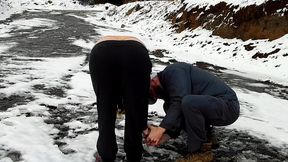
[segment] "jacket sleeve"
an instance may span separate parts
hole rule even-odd
[[[181,124],[182,116],[181,106],[182,98],[186,95],[188,94],[187,77],[185,74],[185,71],[179,68],[175,68],[165,72],[162,77],[161,82],[164,89],[167,92],[169,99],[168,103],[166,103],[168,107],[166,111],[166,115],[160,124],[160,126],[171,132],[180,132],[181,128]]]

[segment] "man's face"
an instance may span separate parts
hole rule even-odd
[[[158,78],[157,76],[153,78],[152,78],[150,83],[149,96],[149,104],[155,104],[157,100],[158,96],[157,92],[158,84],[157,85],[158,81],[157,82]]]
[[[151,93],[151,89],[148,91],[150,91],[149,94],[148,103],[151,105],[156,103],[157,99],[157,97],[156,97],[152,94]]]

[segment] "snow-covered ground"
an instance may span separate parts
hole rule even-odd
[[[248,0],[250,1],[246,0],[212,0],[214,1],[206,0],[196,0],[198,1],[190,0],[184,0],[184,3],[188,4],[187,7],[188,8],[196,6],[205,7],[209,8],[211,5],[215,5],[219,3],[220,2],[227,2],[225,3],[233,5],[235,6],[244,7],[250,5],[258,5],[262,4],[268,0]]]
[[[0,3],[0,20],[2,20],[8,18],[13,14],[18,13],[20,13],[28,9],[45,9],[49,10],[54,9],[67,9],[71,10],[75,9],[79,10],[80,9],[91,9],[91,7],[87,6],[80,5],[79,2],[80,1],[74,0],[1,0]]]
[[[128,4],[114,9],[112,5],[106,13],[101,16],[106,18],[105,21],[101,21],[100,19],[95,20],[93,17],[88,18],[87,21],[99,24],[103,23],[103,25],[116,27],[132,31],[136,36],[141,37],[148,47],[150,49],[169,49],[172,58],[173,57],[179,61],[184,61],[193,63],[197,61],[203,61],[238,71],[246,76],[261,80],[270,80],[284,85],[288,85],[288,73],[287,68],[288,57],[282,56],[288,53],[288,48],[287,44],[288,38],[288,34],[274,41],[262,40],[253,40],[243,41],[239,39],[224,39],[217,36],[212,36],[212,32],[204,29],[198,28],[192,31],[187,30],[180,33],[175,33],[169,21],[166,21],[164,15],[174,11],[183,5],[176,1],[170,3],[164,2],[160,3],[156,2],[148,2],[140,3],[140,10],[135,11],[135,3]],[[270,56],[266,59],[253,59],[252,56],[258,52],[263,53],[268,53],[273,51],[278,48],[281,49],[277,54]],[[247,45],[252,43],[255,48],[250,51],[245,50],[244,45]],[[111,33],[104,31],[103,30],[103,34],[124,34],[121,32],[114,31]],[[127,17],[127,15],[134,7],[134,11]],[[94,16],[101,17],[100,15],[92,15]]]
[[[197,61],[202,61],[228,68],[227,73],[232,73],[254,79],[263,81],[268,80],[288,86],[288,63],[288,58],[282,55],[288,53],[288,34],[274,41],[262,40],[252,40],[244,41],[237,39],[224,39],[217,36],[211,36],[211,32],[201,28],[191,31],[185,31],[181,33],[175,33],[168,22],[164,19],[163,15],[173,11],[182,5],[177,2],[161,2],[143,2],[143,3],[132,3],[118,7],[106,5],[110,8],[101,15],[92,15],[84,19],[97,25],[107,26],[107,30],[102,30],[102,35],[132,35],[140,38],[150,50],[161,49],[165,49],[169,51],[168,57],[181,61],[193,63]],[[241,101],[242,114],[239,120],[230,127],[249,131],[249,132],[262,138],[266,138],[278,145],[288,144],[288,138],[286,137],[288,132],[285,115],[288,111],[287,107],[288,101],[284,100],[265,94],[256,93],[251,91],[238,89],[235,89]],[[277,55],[271,58],[257,60],[250,57],[258,51],[263,52],[271,52],[275,48],[279,48],[282,50]],[[243,46],[251,43],[256,44],[256,48],[249,52],[245,50]],[[138,4],[142,9],[133,12],[128,16],[126,14]],[[123,29],[122,31],[109,29],[110,26]],[[162,67],[154,67],[154,71],[160,71]],[[167,62],[167,57],[163,57],[162,61]],[[100,6],[100,10],[105,10],[104,6]],[[160,108],[162,103],[155,106]],[[238,55],[232,56],[234,52]],[[83,48],[86,43],[82,43]],[[220,52],[216,50],[220,47]],[[223,45],[228,43],[229,46]],[[257,1],[257,4],[261,2]],[[278,67],[274,66],[281,65]]]
[[[238,39],[225,39],[215,36],[210,37],[212,32],[199,28],[193,31],[184,31],[180,33],[175,33],[170,23],[165,20],[164,15],[175,10],[181,6],[178,1],[170,2],[148,2],[132,3],[118,7],[108,4],[96,6],[92,9],[102,11],[95,14],[80,18],[104,28],[96,30],[102,35],[133,35],[139,37],[146,45],[149,50],[164,49],[170,52],[164,56],[163,61],[167,61],[167,57],[182,61],[193,63],[197,61],[202,61],[228,68],[229,72],[261,80],[268,80],[288,86],[288,58],[283,55],[288,53],[288,34],[271,42],[267,40],[254,40],[242,41]],[[11,149],[21,151],[22,157],[27,162],[51,161],[66,162],[92,161],[92,155],[95,151],[95,145],[98,133],[94,132],[71,139],[65,139],[71,149],[78,150],[75,154],[64,155],[53,142],[53,135],[57,134],[58,130],[43,121],[51,115],[43,104],[50,105],[64,105],[73,102],[88,105],[94,102],[95,98],[89,75],[82,70],[88,70],[87,66],[79,66],[84,62],[85,56],[68,58],[39,58],[43,61],[36,62],[34,61],[10,65],[4,63],[0,65],[8,69],[23,68],[23,74],[19,75],[11,74],[4,80],[15,83],[7,88],[1,88],[0,93],[10,96],[14,94],[21,95],[32,95],[38,97],[34,100],[25,105],[17,106],[0,113],[0,162],[11,162],[11,159],[1,157],[1,153]],[[287,149],[288,144],[287,109],[288,101],[263,93],[258,93],[243,89],[234,88],[240,100],[241,106],[241,117],[232,125],[228,127],[246,131],[261,138],[268,140],[273,145]],[[20,13],[24,10],[37,8],[44,9],[82,9],[91,10],[90,6],[84,7],[69,1],[53,0],[52,5],[48,1],[34,0],[20,1],[10,0],[0,1],[0,20],[6,19],[13,13]],[[46,95],[34,92],[31,87],[38,82],[53,86],[64,86],[59,78],[69,74],[73,75],[69,84],[71,88],[67,93],[67,98],[52,98]],[[48,19],[32,19],[30,20],[17,20],[8,25],[0,24],[0,38],[10,37],[8,32],[16,28],[22,29],[41,25],[57,29],[55,22]],[[258,52],[271,52],[276,48],[282,49],[277,54],[265,59],[251,59],[252,55]],[[94,46],[94,41],[88,42],[84,40],[77,40],[73,43],[89,50]],[[159,115],[165,115],[162,109],[163,101],[159,101],[154,105],[150,107],[150,111],[157,111]],[[73,121],[67,124],[70,128],[85,129],[87,125]],[[0,44],[0,56],[15,44]],[[243,46],[252,43],[256,46],[252,51],[246,51]],[[34,117],[25,118],[24,112],[39,114]],[[142,8],[127,14],[130,9],[134,8],[138,3]],[[156,64],[153,71],[159,71],[165,67]],[[252,4],[251,1],[243,1],[242,5]],[[39,79],[34,81],[27,80],[31,76]],[[252,1],[258,5],[264,0]],[[210,3],[209,0],[203,1],[198,4]],[[234,52],[238,55],[233,56]],[[235,3],[232,0],[228,2]],[[194,5],[191,0],[191,6]],[[25,57],[20,59],[29,59]],[[229,46],[223,45],[228,43]]]
[[[237,39],[224,39],[217,36],[211,36],[212,32],[201,28],[191,31],[186,31],[179,33],[175,33],[168,22],[164,19],[163,15],[173,11],[182,5],[177,2],[169,2],[168,6],[166,2],[161,3],[155,2],[144,2],[142,3],[134,3],[115,8],[114,6],[110,6],[107,12],[102,15],[96,15],[86,18],[87,21],[94,23],[98,25],[118,27],[131,32],[127,32],[111,30],[103,30],[102,34],[107,35],[111,34],[116,35],[121,35],[125,34],[132,35],[139,37],[144,41],[150,50],[159,49],[167,49],[169,52],[168,56],[177,60],[193,63],[197,61],[202,61],[228,68],[234,70],[229,72],[258,80],[268,80],[288,86],[288,63],[288,58],[282,55],[288,53],[288,34],[274,41],[262,40],[252,40],[244,41]],[[288,111],[287,107],[288,101],[276,98],[270,95],[257,93],[247,90],[235,89],[240,99],[242,111],[242,115],[238,121],[230,127],[248,131],[253,134],[259,137],[268,139],[277,145],[288,144],[288,138],[286,137],[288,132],[285,115]],[[277,48],[282,50],[275,56],[264,59],[251,59],[252,55],[258,51],[263,53],[272,51]],[[239,2],[243,5],[258,4],[265,1],[257,1],[244,3],[239,1],[229,2],[227,3],[239,4]],[[246,51],[243,46],[251,43],[257,47],[251,51]],[[138,4],[143,8],[138,11],[134,11],[128,16],[126,14]],[[160,108],[162,103],[155,106]],[[163,58],[163,62],[167,61],[167,58]],[[231,56],[236,52],[237,56]],[[101,21],[102,16],[105,20]],[[219,47],[220,52],[216,51]],[[223,45],[228,43],[229,46]],[[211,1],[204,1],[207,3]]]

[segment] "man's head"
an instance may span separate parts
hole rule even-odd
[[[162,97],[161,96],[160,94],[162,90],[162,88],[158,75],[157,75],[153,77],[152,78],[150,82],[149,97],[149,104],[153,104],[156,103],[157,99]]]

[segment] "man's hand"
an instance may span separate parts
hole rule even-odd
[[[157,146],[161,144],[161,142],[164,142],[162,141],[161,140],[161,139],[166,129],[164,128],[150,125],[149,124],[148,129],[150,129],[150,132],[147,138],[146,137],[146,141],[147,145],[153,146]]]
[[[150,129],[149,127],[147,128],[143,131],[143,136],[145,139],[146,140],[148,136],[149,135],[151,130]]]
[[[159,142],[159,145],[161,145],[166,142],[171,138],[169,135],[165,134],[163,134]]]

